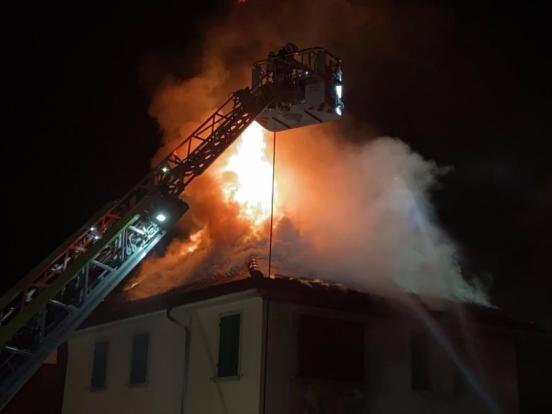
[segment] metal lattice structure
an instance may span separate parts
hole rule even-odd
[[[341,61],[323,48],[311,48],[299,51],[295,45],[289,44],[276,54],[271,53],[267,59],[256,62],[253,66],[252,75],[252,82],[253,88],[259,88],[276,83],[284,85],[279,91],[281,98],[265,108],[257,117],[257,121],[266,129],[276,132],[337,120],[342,116],[344,105],[342,100],[343,82],[341,66]]]
[[[62,343],[72,331],[78,327],[92,311],[147,255],[188,208],[179,197],[189,183],[208,168],[268,106],[289,99],[288,91],[296,84],[296,75],[284,77],[267,72],[268,79],[260,84],[236,92],[124,196],[99,213],[22,279],[0,299],[0,409],[4,406],[41,365],[42,361]]]
[[[253,78],[252,82],[253,88],[263,85],[273,84],[279,80],[283,76],[288,76],[292,79],[300,80],[308,76],[309,72],[319,74],[323,73],[334,74],[340,74],[341,68],[341,60],[329,52],[325,49],[319,47],[306,49],[299,51],[294,50],[294,45],[290,44],[290,50],[286,53],[277,55],[272,53],[267,59],[259,60],[253,64]]]

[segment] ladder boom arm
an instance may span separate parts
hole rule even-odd
[[[300,51],[293,45],[265,61],[257,62],[253,69],[253,89],[245,88],[234,93],[136,185],[122,197],[104,208],[0,298],[0,410],[4,407],[20,388],[40,366],[43,360],[65,340],[72,330],[76,329],[92,311],[144,258],[189,207],[179,197],[186,187],[218,158],[256,118],[270,127],[272,121],[287,125],[276,116],[298,119],[304,116],[291,113],[293,109],[310,115],[289,128],[304,126],[324,116],[326,121],[335,118],[333,105],[343,105],[330,92],[336,79],[341,82],[340,61],[319,47]],[[318,111],[316,117],[311,111]]]
[[[3,407],[39,366],[42,360],[60,344],[76,326],[74,321],[82,321],[97,305],[139,262],[134,259],[138,253],[151,250],[168,229],[188,208],[178,197],[194,178],[203,173],[255,118],[269,102],[265,97],[253,95],[248,91],[234,94],[157,166],[122,198],[108,207],[97,217],[89,222],[21,280],[0,299],[0,403]],[[162,224],[154,218],[158,211],[169,212],[170,221]],[[242,102],[244,94],[249,94],[247,105]],[[103,294],[99,300],[95,290],[101,290]]]

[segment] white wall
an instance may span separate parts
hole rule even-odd
[[[251,414],[260,412],[263,327],[263,301],[255,291],[237,293],[175,308],[172,315],[190,327],[191,340],[187,387],[184,387],[186,337],[183,329],[168,320],[164,311],[79,331],[69,339],[68,362],[63,409],[64,414],[83,413],[105,414],[118,413],[180,413],[184,396],[185,414]],[[401,412],[407,405],[409,413],[447,412],[454,413],[483,413],[487,411],[472,393],[460,396],[441,392],[420,393],[411,390],[409,335],[416,327],[406,320],[373,317],[271,302],[269,316],[268,341],[267,414],[295,413],[300,414],[319,412],[312,407],[339,407],[349,413],[376,413]],[[365,370],[367,377],[364,383],[352,384],[301,379],[297,375],[297,316],[304,313],[335,317],[363,322],[365,327]],[[484,359],[492,391],[500,400],[507,413],[517,413],[517,397],[515,378],[515,352],[510,336],[480,332],[476,341]],[[220,316],[241,313],[241,323],[239,376],[235,378],[216,379]],[[150,333],[149,379],[146,385],[129,386],[131,348],[133,335],[144,332]],[[109,341],[106,390],[90,391],[94,343],[102,340]],[[432,363],[440,388],[448,389],[452,368],[442,363],[447,359],[440,358]]]
[[[220,302],[213,302],[189,309],[192,313],[191,356],[189,371],[189,385],[187,389],[186,406],[186,414],[248,414],[259,413],[262,346],[263,300],[255,294],[251,297],[245,297],[241,294],[229,300]],[[241,313],[240,351],[239,360],[239,378],[225,379],[216,379],[216,374],[218,357],[219,321],[221,316],[235,313]]]
[[[253,292],[243,292],[172,309],[171,316],[191,328],[191,344],[187,391],[184,396],[185,353],[185,330],[168,320],[165,311],[159,312],[78,331],[68,340],[68,358],[63,407],[63,414],[91,413],[100,414],[180,413],[183,396],[186,401],[186,414],[202,413],[245,414],[259,412],[259,404],[262,334],[262,299]],[[230,313],[241,313],[241,330],[239,378],[215,380],[218,355],[219,317]],[[145,385],[129,385],[132,339],[136,333],[150,333],[148,380]],[[109,344],[106,387],[101,390],[91,390],[90,386],[95,342],[107,340]]]
[[[89,413],[101,414],[118,413],[179,413],[184,373],[184,353],[185,335],[184,331],[166,318],[165,311],[140,317],[129,319],[76,332],[68,342],[68,361],[64,395],[63,414]],[[133,336],[138,333],[150,333],[148,377],[146,384],[140,385],[129,385],[131,361],[131,350]],[[91,390],[90,385],[93,361],[94,343],[106,339],[109,343],[106,386],[103,390]]]

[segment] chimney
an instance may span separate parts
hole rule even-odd
[[[248,264],[248,268],[250,275],[252,279],[262,279],[264,278],[264,274],[259,270],[259,268],[256,256],[252,255],[249,259]]]

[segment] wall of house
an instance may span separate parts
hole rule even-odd
[[[268,307],[268,330],[267,353],[266,384],[265,394],[266,398],[264,414],[291,413],[304,414],[317,413],[365,413],[367,407],[368,381],[359,383],[349,383],[327,380],[319,380],[312,378],[301,378],[298,373],[298,342],[299,316],[303,314],[321,316],[326,316],[364,323],[363,319],[346,313],[332,312],[307,307],[284,304],[271,301]]]
[[[63,407],[63,414],[92,413],[96,414],[143,413],[181,413],[184,406],[186,414],[259,413],[259,407],[263,310],[262,299],[252,292],[243,292],[172,309],[171,314],[176,320],[189,327],[190,337],[189,364],[185,361],[186,330],[170,321],[164,311],[77,331],[68,341],[68,358]],[[219,329],[219,320],[221,316],[235,313],[241,314],[239,358],[239,375],[231,378],[216,378],[217,372]],[[140,385],[130,385],[131,355],[133,335],[148,332],[150,339],[147,383]],[[108,341],[107,376],[105,387],[98,390],[91,390],[91,380],[95,342],[99,341]],[[187,369],[187,381],[183,378]]]
[[[100,413],[104,414],[127,413],[180,413],[184,374],[184,354],[185,334],[183,330],[167,319],[165,312],[159,312],[140,317],[124,320],[79,331],[72,335],[68,342],[68,360],[64,395],[63,414]],[[131,353],[133,335],[147,332],[150,336],[147,382],[140,385],[130,385]],[[107,371],[105,389],[91,390],[91,378],[95,343],[99,341],[108,341]]]
[[[415,322],[406,318],[402,320],[358,316],[313,308],[271,302],[269,306],[268,350],[266,400],[266,414],[295,413],[299,414],[352,413],[442,413],[490,413],[489,408],[481,403],[470,386],[465,384],[457,369],[441,346],[434,342],[430,342],[428,365],[432,389],[425,391],[412,390],[411,369],[411,333],[423,331]],[[362,381],[339,381],[315,378],[303,378],[298,371],[298,340],[299,316],[305,314],[362,322],[364,326],[364,362],[365,376]],[[479,349],[480,359],[478,363],[486,374],[486,387],[495,399],[499,401],[500,413],[518,413],[515,366],[515,351],[512,336],[500,333],[479,332],[473,345]]]
[[[63,407],[63,414],[84,413],[170,413],[203,414],[261,413],[265,414],[396,413],[486,413],[491,412],[464,382],[458,385],[458,371],[443,348],[434,342],[428,346],[428,369],[432,386],[423,392],[412,388],[412,363],[411,334],[424,330],[411,319],[368,316],[274,302],[266,303],[253,290],[224,296],[173,309],[172,316],[189,327],[190,336],[186,338],[185,330],[168,319],[164,311],[77,331],[68,342],[68,358]],[[300,350],[305,348],[305,337],[298,335],[303,314],[352,322],[361,331],[360,363],[364,374],[361,380],[342,380],[300,374]],[[518,405],[514,343],[510,334],[481,328],[474,336],[472,345],[479,350],[479,359],[473,363],[486,374],[482,381],[489,394],[499,402],[502,414],[518,413]],[[219,349],[219,321],[222,316],[241,314],[238,375],[234,377],[217,378],[217,366]],[[129,385],[132,339],[137,333],[149,333],[150,340],[147,382],[142,385]],[[94,344],[99,341],[109,341],[106,386],[100,390],[91,390]],[[335,359],[351,362],[354,346],[347,343],[335,352]],[[263,322],[266,311],[268,315],[266,378],[263,374]],[[324,325],[319,337],[320,343],[331,343],[333,332]],[[190,342],[188,364],[186,358],[186,341]],[[317,344],[308,343],[313,349]]]
[[[189,380],[186,393],[186,414],[222,414],[233,413],[248,414],[259,413],[262,344],[263,300],[255,294],[242,294],[225,300],[209,301],[187,309],[191,316],[191,356],[188,376]],[[229,378],[217,378],[217,369],[219,337],[219,317],[240,312],[241,322],[238,376]]]

